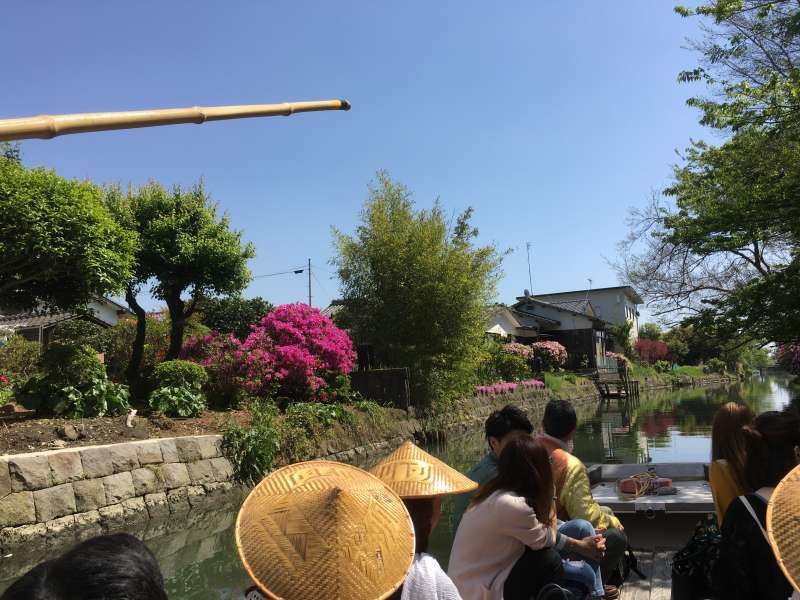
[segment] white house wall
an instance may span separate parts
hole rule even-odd
[[[611,290],[590,291],[588,297],[595,310],[597,317],[612,324],[621,324],[627,321],[633,321],[633,326],[631,332],[631,336],[633,340],[638,338],[639,325],[636,306],[622,290],[613,289]],[[552,302],[585,300],[588,295],[584,292],[556,294],[541,297],[543,301]]]
[[[89,304],[89,308],[97,319],[111,326],[116,325],[120,319],[118,312],[119,308],[113,304],[97,301],[93,301]]]

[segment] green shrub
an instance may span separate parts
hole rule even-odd
[[[544,379],[545,387],[555,392],[557,392],[562,388],[564,380],[560,377],[556,375],[549,373],[544,373]]]
[[[53,344],[42,354],[39,362],[40,372],[30,378],[20,389],[18,397],[26,408],[34,409],[43,414],[75,418],[122,414],[129,409],[129,393],[126,386],[119,385],[109,381],[103,366],[99,361],[93,348],[83,346]]]
[[[149,397],[149,404],[153,410],[171,417],[191,417],[196,416],[202,412],[206,407],[205,397],[199,388],[195,388],[184,386],[170,386],[158,388],[152,392]]]
[[[313,402],[289,404],[281,429],[281,451],[287,458],[300,459],[307,457],[318,439],[331,437],[334,433],[333,425],[337,423],[354,430],[358,423],[354,414],[337,404],[325,404]]]
[[[664,360],[660,360],[655,362],[653,366],[657,372],[662,373],[667,373],[671,372],[672,368],[672,364],[668,361]]]
[[[723,374],[726,369],[726,365],[724,361],[718,358],[710,358],[703,367],[703,372],[706,374],[714,373]]]
[[[230,423],[223,431],[223,439],[222,444],[223,452],[233,465],[235,477],[241,482],[252,486],[259,482],[271,469],[276,455],[280,446],[280,434],[277,424],[277,408],[271,403],[264,400],[257,399],[252,401],[249,408],[253,418],[249,427],[243,427],[235,423]]]
[[[13,335],[0,348],[0,373],[9,377],[14,384],[22,385],[38,370],[41,350],[40,344],[35,341],[29,341],[20,335]]]
[[[574,385],[577,384],[577,377],[575,374],[569,373],[565,375],[564,376],[564,380],[565,380]]]
[[[200,365],[193,362],[182,360],[174,360],[161,363],[154,369],[152,377],[153,385],[155,389],[170,387],[184,387],[193,390],[199,390],[205,385],[208,380],[208,376],[204,368]]]
[[[86,345],[92,348],[99,353],[103,353],[107,351],[108,347],[108,329],[101,326],[93,322],[81,319],[72,319],[58,324],[53,328],[50,339],[50,343],[59,343],[65,345]]]

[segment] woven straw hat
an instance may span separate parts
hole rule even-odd
[[[415,544],[412,523],[402,500],[387,486],[367,472],[352,466],[330,461],[317,460],[290,465],[271,473],[252,490],[240,509],[235,526],[235,536],[239,556],[248,574],[267,597],[274,599],[324,599],[381,600],[386,598],[402,584],[413,561]]]
[[[424,451],[408,440],[396,450],[372,468],[370,472],[387,484],[402,498],[408,499],[433,497],[474,491],[478,488],[478,484],[443,462]]]
[[[796,590],[800,592],[800,466],[793,469],[778,485],[771,496],[768,506],[766,519],[768,536],[779,565],[790,583]]]

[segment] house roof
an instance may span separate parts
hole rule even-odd
[[[76,314],[70,313],[36,314],[28,313],[19,313],[12,315],[4,315],[0,316],[0,326],[8,327],[14,329],[23,329],[47,327],[54,325],[61,322],[76,318]]]
[[[574,300],[550,302],[548,303],[550,304],[589,316],[595,316],[595,313],[590,301],[584,299],[582,300]]]
[[[331,301],[330,305],[320,311],[322,315],[324,315],[331,318],[343,308],[344,304],[343,300],[335,299]]]
[[[523,296],[517,298],[518,302],[513,305],[513,309],[533,316],[539,319],[546,319],[529,310],[521,308],[527,303],[530,303],[555,309],[559,311],[583,317],[595,322],[602,323],[606,322],[592,314],[574,310],[556,303],[550,303],[532,296]],[[560,322],[550,319],[549,320],[555,324]]]
[[[539,298],[543,298],[568,294],[585,294],[594,292],[618,290],[623,292],[636,304],[644,304],[643,300],[636,290],[630,286],[610,286],[612,287],[607,287],[587,289],[549,293],[541,294],[535,294],[534,297]]]

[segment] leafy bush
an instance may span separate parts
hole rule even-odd
[[[662,373],[667,373],[672,371],[672,365],[670,361],[664,360],[659,360],[654,363],[654,367],[657,372]]]
[[[213,331],[224,334],[230,334],[241,340],[245,340],[251,330],[251,326],[255,324],[272,310],[273,306],[261,297],[247,299],[237,296],[231,297],[211,298],[204,300],[201,306],[202,322]]]
[[[12,335],[0,349],[0,372],[9,377],[12,382],[18,385],[22,385],[37,371],[39,363],[41,350],[40,344],[35,341],[29,341],[20,335]]]
[[[11,381],[7,375],[0,374],[0,405],[4,404],[11,399],[13,393]]]
[[[635,349],[639,356],[642,360],[651,364],[657,361],[664,361],[669,357],[670,353],[667,343],[659,340],[647,339],[638,339],[635,344]]]
[[[126,386],[119,385],[109,381],[103,366],[99,361],[94,350],[87,346],[53,344],[42,354],[39,362],[40,372],[30,378],[21,388],[18,396],[26,408],[36,409],[39,413],[74,418],[122,414],[129,409],[129,393]]]
[[[204,386],[204,391],[211,406],[224,409],[236,406],[239,402],[244,393],[243,364],[243,353],[240,342],[231,335],[213,333],[201,336],[192,336],[187,339],[180,355],[182,359],[193,361],[204,367],[209,378]]]
[[[208,376],[205,370],[201,365],[185,360],[174,360],[161,363],[155,369],[152,377],[155,389],[170,387],[185,387],[193,390],[200,391],[202,387],[208,380]]]
[[[85,345],[89,346],[99,353],[103,353],[107,351],[108,347],[108,338],[107,329],[93,322],[81,319],[73,319],[56,324],[52,331],[50,339],[50,343],[60,343],[66,345]]]
[[[247,428],[234,423],[227,425],[223,432],[223,438],[222,445],[223,451],[233,465],[235,477],[240,481],[252,486],[259,482],[270,470],[280,446],[280,433],[277,423],[277,409],[271,402],[254,398],[249,407],[253,419]]]
[[[776,360],[779,366],[790,373],[796,374],[800,374],[800,342],[791,342],[777,345]]]
[[[288,408],[282,425],[281,438],[281,452],[286,458],[297,459],[306,458],[314,448],[318,439],[331,437],[334,433],[333,424],[338,423],[353,430],[357,425],[357,420],[355,416],[340,405],[311,402],[292,403]]]
[[[533,367],[535,371],[557,371],[565,366],[567,359],[567,353],[565,347],[559,343],[554,341],[544,341],[534,343],[530,346],[533,350]]]
[[[202,412],[206,407],[206,403],[205,398],[199,388],[195,388],[184,386],[169,386],[158,388],[152,392],[149,397],[149,405],[156,411],[171,417],[191,417],[196,416]]]
[[[703,372],[707,374],[714,373],[720,374],[724,373],[726,369],[726,365],[724,361],[718,358],[710,358],[706,363],[703,368]]]

